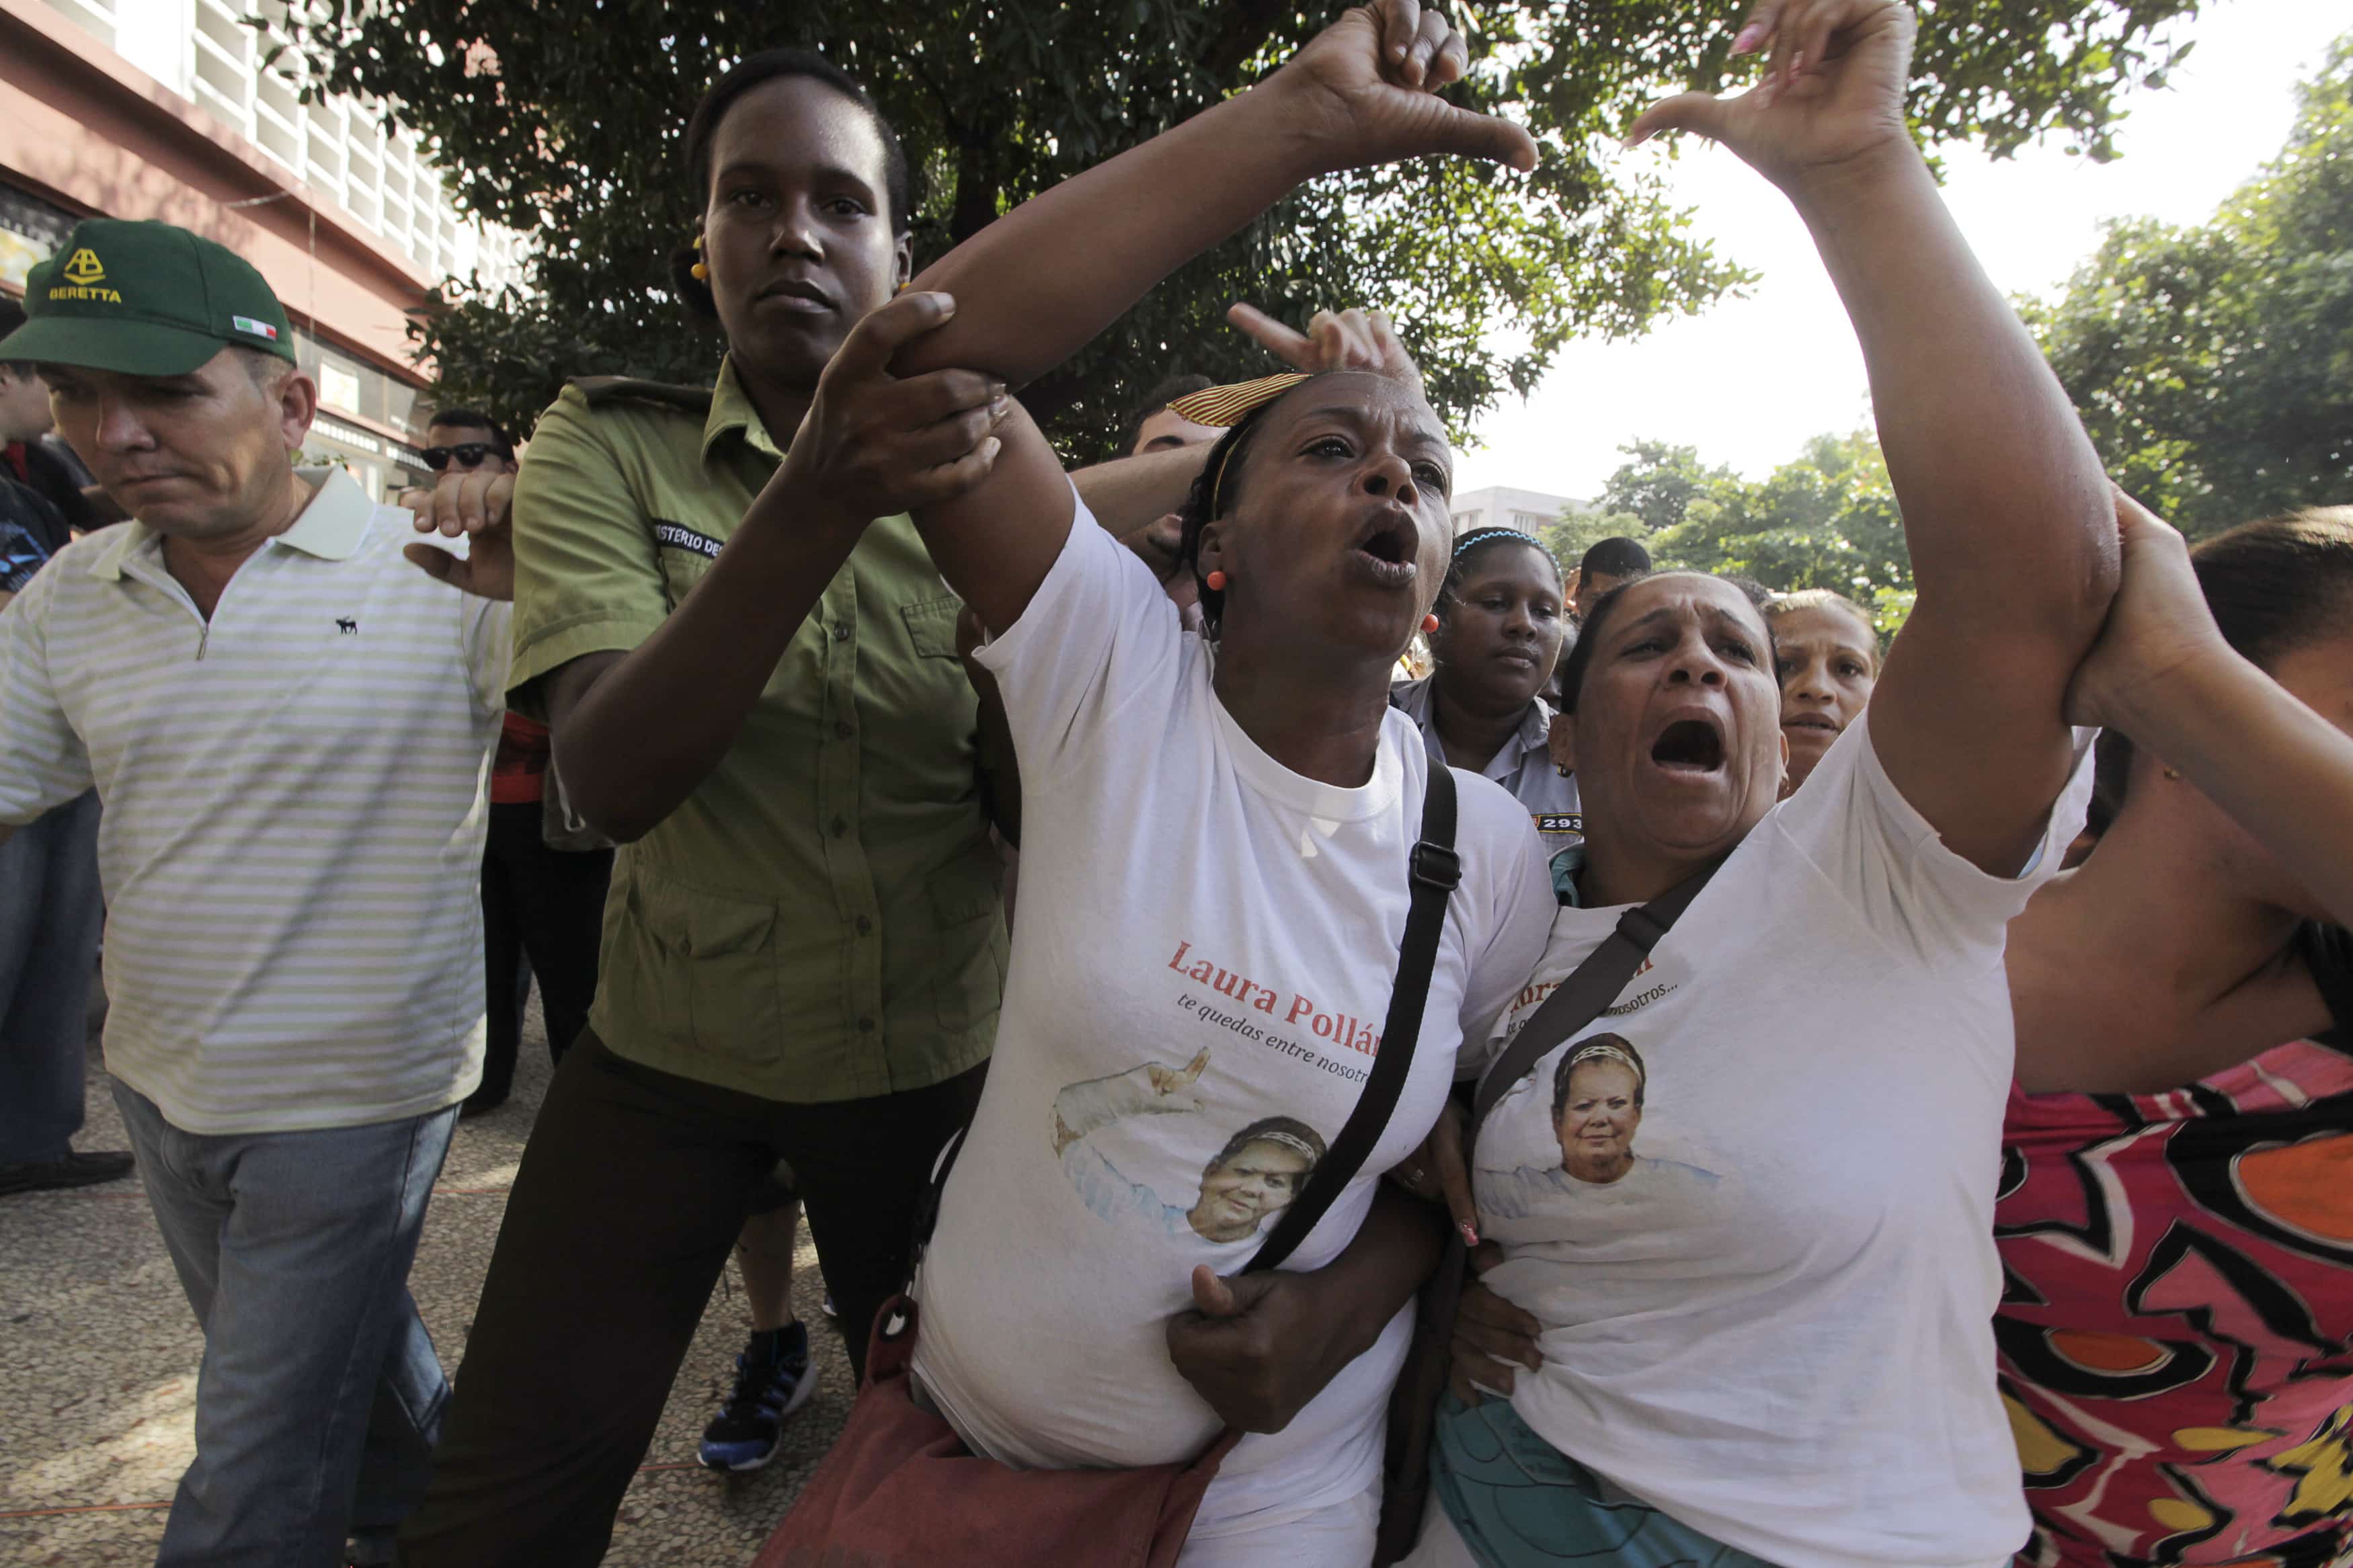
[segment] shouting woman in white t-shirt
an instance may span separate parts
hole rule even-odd
[[[1968,254],[1905,125],[1912,16],[1892,0],[1769,0],[1751,13],[1738,47],[1772,48],[1764,84],[1737,100],[1686,95],[1650,110],[1636,133],[1682,128],[1717,139],[1783,189],[1807,222],[1858,331],[1919,591],[1868,707],[1849,721],[1804,787],[1779,805],[1787,752],[1768,625],[1735,585],[1703,574],[1665,571],[1619,587],[1592,606],[1562,680],[1588,833],[1577,892],[1496,1049],[1625,914],[1712,866],[1713,878],[1600,1018],[1546,1054],[1495,1104],[1474,1142],[1476,1216],[1503,1254],[1483,1283],[1535,1322],[1541,1353],[1502,1398],[1457,1399],[1441,1411],[1433,1449],[1433,1499],[1415,1564],[1515,1568],[1571,1559],[1606,1568],[1684,1560],[1740,1568],[1994,1568],[2027,1536],[2015,1456],[1995,1386],[1991,1319],[2001,1290],[1990,1230],[2014,1033],[2002,963],[2006,924],[2058,864],[2089,794],[2087,760],[2068,719],[2069,680],[2097,635],[2117,580],[2115,519],[2097,458],[2031,340]],[[1637,1191],[1606,1125],[1567,1150],[1558,1112],[1563,1061],[1604,1040],[1623,1047],[1614,1077],[1641,1084],[1626,1166],[1694,1173]]]
[[[1463,1037],[1482,1038],[1540,953],[1554,903],[1525,811],[1489,781],[1459,776],[1460,886],[1450,900],[1409,1077],[1371,1156],[1281,1271],[1236,1277],[1346,1123],[1377,1051],[1397,968],[1430,761],[1409,719],[1388,706],[1388,670],[1436,597],[1450,548],[1447,435],[1401,356],[1380,369],[1312,375],[1230,429],[1193,486],[1186,535],[1218,639],[1187,630],[1150,569],[1093,522],[1029,417],[1008,400],[994,406],[991,475],[956,500],[914,511],[934,559],[992,634],[976,656],[1000,687],[1024,791],[1023,896],[988,1085],[948,1182],[919,1282],[913,1373],[923,1392],[975,1451],[1021,1467],[1123,1467],[1185,1461],[1243,1426],[1193,1521],[1184,1567],[1362,1568],[1371,1552],[1384,1402],[1409,1338],[1409,1297],[1437,1257],[1438,1216],[1377,1180],[1435,1121]],[[954,318],[898,353],[891,370],[965,366],[1018,384],[1074,351],[1168,271],[1320,171],[1439,152],[1534,162],[1525,133],[1430,96],[1462,69],[1463,41],[1409,0],[1346,15],[1267,82],[1006,216],[917,281],[954,297]],[[829,382],[877,375],[887,355],[855,339],[827,372]]]

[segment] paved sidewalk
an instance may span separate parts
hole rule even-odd
[[[192,1455],[192,1409],[201,1342],[136,1178],[76,1192],[0,1198],[0,1563],[14,1568],[83,1568],[151,1563],[176,1479]],[[810,1323],[820,1387],[786,1428],[786,1448],[767,1469],[744,1477],[715,1476],[693,1463],[698,1434],[728,1385],[745,1327],[740,1286],[730,1268],[689,1353],[653,1445],[624,1505],[607,1563],[618,1568],[741,1568],[765,1539],[845,1416],[853,1389],[837,1337],[822,1330],[816,1258],[803,1235],[795,1306]],[[534,997],[514,1095],[499,1111],[460,1122],[430,1211],[410,1286],[446,1364],[455,1372],[513,1173],[550,1073]],[[93,1046],[83,1150],[128,1148]]]

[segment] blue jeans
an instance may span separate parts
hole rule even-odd
[[[96,791],[89,791],[15,831],[0,847],[0,1164],[56,1162],[69,1153],[69,1141],[83,1126],[87,1016],[103,910],[95,850],[100,812]]]
[[[458,1108],[393,1122],[303,1132],[208,1136],[171,1126],[154,1104],[117,1079],[113,1086],[153,1212],[206,1342],[197,1387],[195,1459],[180,1480],[165,1528],[157,1568],[325,1568],[341,1563],[347,1537],[384,1543],[422,1494],[448,1386],[406,1285],[430,1194],[451,1137]]]

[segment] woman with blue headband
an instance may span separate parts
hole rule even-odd
[[[1421,731],[1431,761],[1478,773],[1500,784],[1529,811],[1547,861],[1582,840],[1582,818],[1575,776],[1554,763],[1547,745],[1553,710],[1538,694],[1549,681],[1570,633],[1559,566],[1536,538],[1516,529],[1486,526],[1459,535],[1433,614],[1439,625],[1426,637],[1435,668],[1430,676],[1393,687],[1391,700]]]

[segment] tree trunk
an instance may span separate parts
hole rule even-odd
[[[993,167],[987,132],[983,130],[975,132],[975,139],[959,146],[956,165],[956,189],[948,224],[951,244],[959,244],[973,237],[998,216],[999,184]]]

